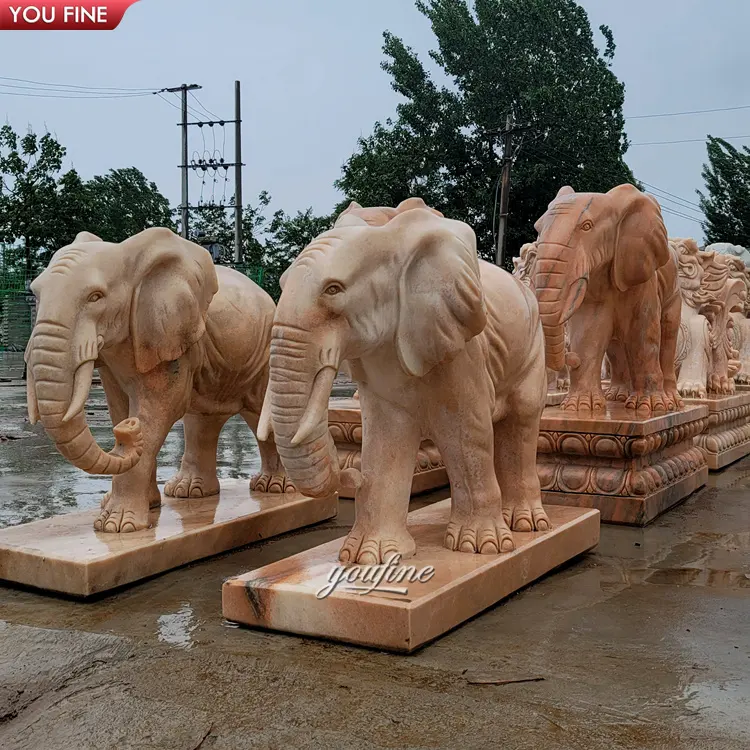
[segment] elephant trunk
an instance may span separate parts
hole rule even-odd
[[[572,263],[563,257],[565,252],[570,253],[572,249],[567,246],[539,241],[534,284],[539,305],[540,316],[545,338],[546,365],[550,370],[561,371],[565,365],[565,323],[576,311],[584,299],[588,282],[588,272],[583,263]]]
[[[70,376],[70,337],[56,325],[40,322],[35,328],[28,352],[27,391],[30,422],[34,423],[39,419],[60,452],[71,464],[91,474],[100,475],[114,475],[128,472],[139,460],[144,447],[139,419],[133,418],[126,419],[114,428],[116,447],[109,453],[104,452],[95,441],[85,418],[84,408],[90,387],[96,356],[95,343],[83,348],[89,350],[76,365],[75,374]]]
[[[271,345],[269,385],[264,410],[269,410],[277,449],[288,475],[300,492],[311,497],[324,497],[339,490],[339,465],[336,449],[328,429],[328,401],[338,367],[338,355],[333,349],[320,350],[308,332],[291,326],[276,325]]]

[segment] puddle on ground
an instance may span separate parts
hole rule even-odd
[[[192,634],[198,626],[193,610],[189,603],[183,602],[177,613],[161,615],[157,620],[158,630],[157,634],[158,640],[176,648],[187,650],[193,647]]]

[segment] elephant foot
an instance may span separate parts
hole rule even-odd
[[[713,374],[709,376],[708,387],[708,392],[724,395],[731,395],[734,391],[734,385],[733,380],[724,375],[717,375]]]
[[[138,503],[139,508],[127,507],[112,496],[111,492],[105,495],[100,513],[94,524],[95,531],[109,533],[128,533],[138,531],[149,527],[149,507],[144,504]],[[132,502],[127,505],[132,506]]]
[[[211,496],[219,493],[220,489],[219,481],[215,474],[210,479],[205,477],[188,469],[180,469],[180,471],[166,483],[164,490],[165,495],[170,497],[185,498],[191,497],[196,498]]]
[[[630,389],[624,385],[620,384],[610,384],[610,385],[605,394],[607,400],[617,402],[625,402],[630,394]]]
[[[503,511],[503,517],[505,522],[510,529],[517,532],[547,531],[551,530],[552,526],[546,513],[543,508],[539,505],[535,507],[529,507],[525,505],[511,506],[504,504]]]
[[[682,381],[677,384],[677,390],[680,396],[688,398],[706,398],[707,394],[707,391],[704,383],[697,381]]]
[[[491,516],[476,514],[472,514],[467,517],[453,518],[449,521],[444,538],[444,546],[451,550],[469,553],[492,554],[505,553],[513,551],[515,547],[511,532],[503,518],[499,520]]]
[[[339,561],[344,564],[352,564],[373,565],[385,563],[395,555],[400,555],[401,559],[412,557],[416,551],[416,545],[412,537],[405,528],[400,534],[384,533],[365,529],[355,523],[344,543],[339,553]]]
[[[736,375],[734,379],[737,384],[744,385],[750,384],[750,375],[743,370]]]
[[[604,411],[606,408],[606,402],[603,394],[601,390],[592,390],[588,391],[581,391],[571,392],[566,396],[561,405],[561,409],[568,411]]]
[[[155,487],[149,498],[149,511],[161,507],[162,501],[162,497],[157,487],[156,489]],[[108,490],[103,496],[100,503],[100,508],[105,509],[109,506],[112,492]]]
[[[676,386],[668,388],[665,388],[665,393],[667,400],[667,406],[668,410],[680,410],[684,405]]]
[[[296,488],[287,475],[262,472],[251,477],[250,482],[250,489],[256,492],[277,494],[292,493],[296,492]]]
[[[625,403],[626,408],[635,410],[638,416],[649,416],[655,412],[674,411],[677,407],[676,401],[663,391],[647,393],[640,392],[631,393]]]

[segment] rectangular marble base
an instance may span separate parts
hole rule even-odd
[[[429,581],[398,584],[407,587],[406,595],[378,590],[363,594],[344,589],[345,581],[324,599],[316,595],[328,583],[331,572],[338,564],[338,554],[343,540],[336,540],[226,581],[222,590],[223,613],[226,618],[245,625],[304,635],[320,637],[399,652],[410,652],[440,636],[569,560],[597,545],[599,540],[599,515],[598,511],[566,507],[547,507],[553,528],[550,532],[514,533],[516,551],[507,554],[481,555],[448,551],[442,542],[450,512],[450,499],[409,513],[408,524],[417,544],[417,554],[403,563],[420,571],[431,565],[435,574]]]
[[[726,396],[710,396],[704,399],[685,399],[686,405],[705,405],[709,408],[708,424],[704,432],[695,438],[695,444],[704,451],[709,469],[716,471],[750,454],[750,391],[738,388],[738,393]]]
[[[362,428],[361,407],[358,399],[350,398],[338,398],[329,400],[329,429],[333,437],[337,450],[341,469],[353,468],[361,469]],[[430,491],[447,486],[449,482],[447,473],[437,448],[431,441],[424,441],[419,449],[411,490],[412,495]],[[339,493],[342,498],[354,498],[355,488],[343,477]]]
[[[609,403],[605,414],[566,413],[560,409],[547,407],[542,415],[537,462],[544,503],[596,508],[601,511],[602,521],[642,526],[683,500],[706,482],[708,472],[705,455],[693,442],[708,426],[708,406],[703,404],[687,406],[679,411],[659,414],[648,418],[638,418],[621,404]]]
[[[86,597],[128,584],[207,557],[334,517],[337,512],[337,496],[314,500],[296,493],[274,494],[250,492],[247,480],[222,480],[220,494],[205,498],[163,498],[162,508],[152,511],[153,527],[138,532],[118,534],[96,532],[92,526],[99,512],[95,510],[72,513],[0,530],[0,579],[41,589],[82,597]]]

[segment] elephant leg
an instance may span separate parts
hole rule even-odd
[[[624,347],[620,340],[613,338],[610,343],[607,349],[607,356],[610,366],[610,384],[607,390],[606,395],[607,400],[619,402],[625,402],[632,391],[632,384],[630,372]]]
[[[149,510],[161,505],[161,496],[156,479],[156,458],[171,428],[177,420],[185,414],[190,396],[192,379],[189,368],[177,368],[177,376],[167,377],[159,368],[139,382],[136,397],[130,399],[130,416],[138,417],[142,425],[143,451],[140,460],[131,470],[113,477],[111,491],[105,495],[100,514],[94,524],[95,530],[109,532],[130,532],[147,528],[149,523]]]
[[[229,414],[188,414],[183,416],[185,448],[179,471],[165,484],[164,494],[171,497],[203,497],[217,494],[220,490],[216,469],[216,460],[219,435],[226,421],[230,418]]]
[[[104,365],[99,365],[98,369],[105,395],[111,420],[113,425],[117,425],[128,417],[129,411],[129,400],[127,395],[118,384],[109,368]]]
[[[532,372],[522,380],[517,388],[509,395],[506,416],[494,424],[494,465],[502,495],[502,508],[505,521],[514,532],[548,531],[552,527],[542,505],[540,484],[536,464],[540,420],[544,405],[544,399],[540,397],[540,384],[541,360],[537,360]]]
[[[287,475],[276,448],[272,434],[267,441],[262,441],[257,438],[257,433],[260,414],[249,410],[243,410],[241,414],[255,436],[261,460],[261,471],[250,478],[250,489],[254,491],[272,493],[276,494],[295,491],[295,487]]]
[[[560,407],[564,410],[604,410],[606,405],[601,386],[601,371],[604,355],[613,333],[613,314],[610,306],[584,302],[569,321],[570,339],[570,353],[568,358],[570,367],[570,391]]]
[[[437,400],[429,405],[429,419],[432,430],[432,437],[444,462],[450,480],[452,505],[450,518],[443,542],[448,549],[470,553],[494,554],[513,551],[514,545],[512,535],[503,516],[503,497],[495,470],[492,413],[494,399],[473,386],[480,378],[471,378],[464,369],[450,382],[443,383],[442,388],[452,396],[452,408],[446,408],[444,401]],[[545,388],[540,384],[537,396],[543,405]],[[482,366],[478,363],[471,363],[477,373]],[[540,357],[540,367],[544,367],[544,359]]]
[[[664,391],[664,383],[661,366],[660,355],[662,336],[662,326],[660,317],[655,314],[657,303],[655,283],[653,289],[648,288],[638,295],[630,290],[625,297],[625,301],[619,310],[620,316],[618,321],[632,378],[633,390],[625,404],[627,408],[635,409],[637,416],[648,417],[655,411],[666,411],[668,400]]]
[[[663,307],[662,313],[661,334],[660,365],[662,373],[664,391],[667,398],[667,406],[668,410],[679,409],[682,405],[682,401],[678,393],[675,362],[677,349],[677,340],[680,328],[682,303],[679,293]]]
[[[407,412],[362,388],[360,392],[363,426],[361,483],[355,494],[355,522],[340,551],[339,558],[342,563],[377,564],[386,562],[395,554],[405,558],[413,556],[416,545],[406,526],[412,482],[421,436],[419,425]]]

